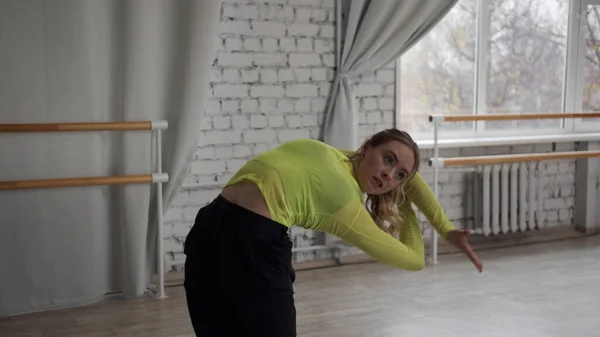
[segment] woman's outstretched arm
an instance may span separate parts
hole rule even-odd
[[[479,259],[467,242],[467,238],[470,234],[470,230],[457,230],[447,216],[435,195],[419,173],[418,173],[405,185],[405,194],[406,198],[399,203],[398,208],[399,213],[408,220],[412,217],[416,217],[412,204],[413,202],[417,207],[426,217],[436,231],[442,238],[458,247],[462,251],[466,254],[479,271],[481,272],[483,267]]]
[[[425,264],[424,257],[424,246],[418,222],[416,218],[406,222],[402,228],[399,240],[381,229],[377,226],[366,209],[361,203],[353,202],[338,213],[336,217],[344,220],[340,222],[338,227],[339,231],[333,232],[339,237],[350,244],[360,249],[365,253],[382,263],[391,266],[402,269],[416,271],[423,269]],[[347,222],[346,219],[352,219]]]
[[[446,239],[449,232],[456,229],[453,224],[448,218],[443,208],[429,186],[422,177],[420,173],[417,172],[413,178],[407,182],[404,188],[405,196],[404,200],[401,200],[398,206],[398,210],[402,216],[410,211],[413,211],[411,203],[414,203],[417,207],[425,216],[433,227],[442,238]]]

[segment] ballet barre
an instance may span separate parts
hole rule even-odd
[[[600,157],[600,151],[596,150],[592,150],[588,151],[573,151],[544,153],[533,153],[509,155],[474,156],[446,158],[429,159],[429,166],[445,167],[450,166],[473,165],[505,164],[522,162],[526,162],[552,160],[580,159]]]
[[[95,131],[144,131],[163,130],[168,128],[168,124],[167,121],[133,121],[129,122],[82,122],[60,123],[39,123],[17,124],[0,124],[0,133],[4,133],[53,132],[72,132]]]
[[[168,129],[168,121],[162,120],[158,121],[97,122],[43,123],[24,123],[0,124],[0,133],[31,133],[54,132],[86,132],[109,131],[150,131],[155,135],[154,140],[151,144],[152,152],[156,153],[156,172],[148,174],[139,174],[111,176],[74,177],[64,178],[0,181],[0,191],[33,189],[109,185],[140,184],[157,184],[157,264],[159,280],[159,290],[157,295],[151,288],[149,293],[152,297],[162,299],[166,298],[164,280],[163,227],[163,207],[162,184],[169,182],[169,173],[162,173],[162,150],[161,131]]]
[[[461,114],[459,115],[447,115],[435,114],[429,116],[429,122],[458,122],[481,121],[491,121],[514,120],[535,120],[558,119],[593,118],[600,118],[600,112],[581,113],[535,113],[513,114],[498,114],[476,115]]]
[[[88,177],[66,178],[44,179],[27,180],[5,181],[0,181],[0,191],[50,188],[69,187],[94,186],[105,185],[132,184],[159,183],[167,183],[169,176],[165,173],[160,174],[125,175],[117,176],[98,176]]]
[[[518,162],[569,159],[578,159],[585,158],[600,157],[600,151],[575,151],[555,153],[538,153],[511,155],[499,155],[466,157],[444,158],[440,158],[439,153],[439,128],[442,123],[449,122],[503,121],[516,120],[533,120],[591,118],[600,118],[600,112],[568,112],[562,113],[533,113],[511,114],[494,114],[476,115],[464,114],[454,115],[432,114],[428,118],[430,123],[433,123],[433,135],[434,141],[433,152],[433,158],[429,158],[429,166],[433,167],[433,176],[434,184],[433,188],[436,198],[439,198],[439,168],[449,166],[472,165],[510,163]],[[431,260],[433,264],[437,264],[437,259],[438,237],[436,231],[432,230]]]

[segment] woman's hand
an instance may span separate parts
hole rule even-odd
[[[467,236],[471,234],[469,230],[452,230],[447,234],[446,241],[450,242],[456,246],[468,256],[481,274],[483,268],[481,263],[478,257],[473,251],[471,247],[467,241]]]

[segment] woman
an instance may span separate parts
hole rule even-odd
[[[218,197],[199,211],[185,243],[185,287],[189,311],[195,332],[200,336],[296,336],[296,326],[293,287],[295,276],[291,263],[292,243],[288,236],[288,228],[293,225],[332,234],[360,249],[380,262],[398,268],[415,271],[424,268],[424,249],[418,221],[411,202],[421,209],[441,236],[466,251],[481,272],[481,265],[466,243],[467,231],[455,230],[426,184],[417,172],[420,160],[418,147],[407,133],[393,129],[379,132],[365,142],[357,152],[342,151],[315,140],[295,140],[259,155],[246,163],[231,179]],[[368,194],[367,209],[364,203],[363,194]]]

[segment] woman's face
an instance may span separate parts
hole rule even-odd
[[[415,164],[415,157],[412,149],[407,145],[399,141],[393,140],[374,147],[368,145],[365,147],[364,156],[355,170],[358,182],[363,192],[369,194],[382,194],[390,191],[397,187],[403,180],[407,178]]]

